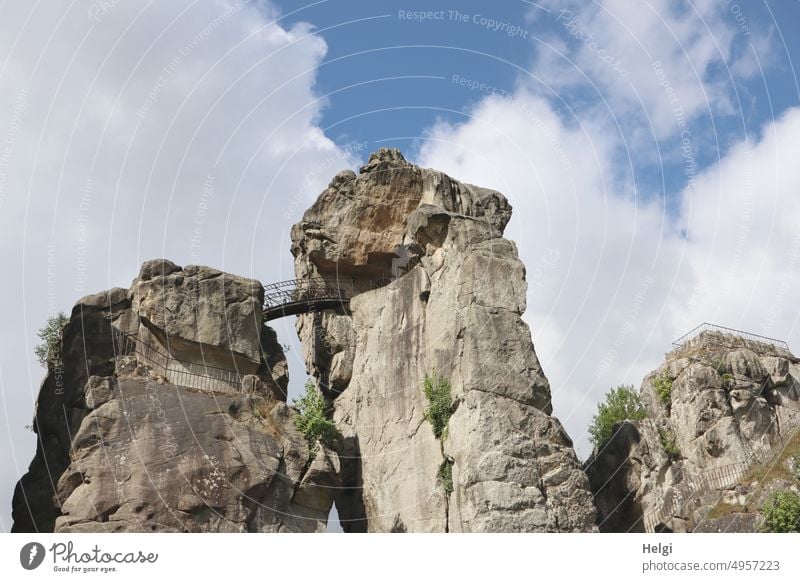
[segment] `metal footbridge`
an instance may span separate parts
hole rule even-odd
[[[346,314],[349,310],[350,300],[356,294],[386,285],[391,280],[387,279],[374,280],[367,282],[341,279],[331,280],[321,277],[301,278],[271,284],[264,286],[264,300],[263,313],[265,322],[292,315],[331,310]]]

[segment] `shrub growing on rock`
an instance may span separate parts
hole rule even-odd
[[[762,507],[762,511],[765,521],[763,526],[766,531],[774,533],[800,532],[800,496],[792,491],[774,491],[767,499]]]
[[[662,447],[670,460],[677,460],[681,455],[676,436],[673,430],[667,429],[659,429],[659,436]]]
[[[299,400],[295,399],[292,404],[296,407],[295,425],[305,436],[312,456],[316,453],[318,441],[329,447],[333,446],[340,433],[327,415],[328,409],[325,399],[310,379],[305,386],[306,392]]]
[[[725,359],[716,359],[711,362],[711,365],[720,376],[723,376],[727,371],[727,365]]]
[[[35,354],[41,365],[51,369],[55,368],[61,359],[63,329],[68,321],[68,319],[63,312],[53,316],[49,317],[45,326],[37,332],[38,337],[43,341],[35,346]]]
[[[435,371],[430,375],[426,374],[423,383],[423,391],[425,396],[428,401],[428,405],[425,411],[425,417],[431,424],[435,437],[440,440],[446,437],[447,431],[447,424],[452,413],[451,406],[452,408],[451,386],[447,379],[437,375]]]
[[[596,449],[598,448],[612,437],[614,426],[625,420],[640,420],[645,418],[647,413],[639,395],[632,386],[621,385],[607,392],[605,402],[598,403],[598,412],[593,418],[592,423],[589,428],[590,440]]]
[[[449,459],[445,459],[441,465],[438,471],[437,477],[442,486],[442,487],[447,494],[452,493],[454,489],[453,486],[453,478],[452,474],[453,466],[453,461]]]
[[[653,379],[653,385],[662,403],[667,404],[671,402],[671,395],[673,384],[672,378],[665,372],[661,375],[657,376]]]

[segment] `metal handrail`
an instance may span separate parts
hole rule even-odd
[[[392,278],[382,278],[365,281],[348,280],[341,278],[332,280],[317,276],[288,280],[274,283],[264,286],[264,311],[281,317],[282,307],[293,306],[300,306],[293,313],[303,313],[331,309],[331,302],[343,307],[348,307],[350,299],[360,293],[383,287],[393,280]]]
[[[688,497],[685,491],[678,491],[666,505],[662,505],[660,509],[643,516],[645,531],[653,531],[656,525],[672,515],[687,503],[714,491],[718,491],[735,483],[747,474],[748,470],[756,463],[765,463],[775,458],[786,444],[800,429],[800,420],[784,428],[778,442],[773,446],[765,447],[761,445],[751,446],[749,442],[742,440],[742,445],[745,455],[745,460],[712,468],[703,472],[699,476],[688,483]],[[773,338],[710,323],[704,322],[682,336],[673,342],[674,348],[682,348],[705,331],[715,331],[727,335],[737,336],[745,341],[767,345],[790,352],[787,342]]]
[[[672,516],[688,501],[732,485],[739,481],[757,463],[765,464],[777,458],[788,444],[800,430],[800,419],[796,419],[784,428],[784,434],[779,435],[779,442],[767,448],[750,446],[746,441],[742,441],[743,448],[746,456],[745,460],[715,467],[701,473],[698,478],[688,482],[689,499],[680,491],[672,498],[667,507],[662,505],[659,510],[643,516],[645,531],[653,532],[657,524],[663,522],[668,516]]]
[[[674,341],[672,345],[677,348],[683,347],[691,340],[698,336],[705,331],[718,331],[727,335],[736,335],[746,340],[774,346],[789,351],[789,346],[785,341],[735,329],[710,323],[704,322]]]
[[[217,383],[223,383],[240,392],[243,375],[237,371],[178,359],[169,354],[149,345],[136,337],[112,326],[112,341],[115,355],[119,356],[135,354],[143,359],[150,366],[157,369],[173,384],[185,387],[212,390],[217,387]],[[174,362],[179,364],[181,369],[170,366]]]

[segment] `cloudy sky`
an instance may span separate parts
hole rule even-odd
[[[68,310],[80,296],[131,283],[142,260],[164,256],[180,264],[202,263],[267,282],[292,277],[287,231],[338,169],[354,168],[379,146],[399,147],[413,161],[504,193],[516,209],[507,231],[528,267],[528,323],[553,392],[555,411],[573,437],[581,458],[589,453],[586,429],[598,401],[612,385],[638,382],[660,361],[672,340],[704,320],[783,339],[800,350],[796,297],[800,288],[800,106],[795,60],[800,67],[800,6],[797,2],[669,1],[403,1],[321,0],[317,2],[209,0],[51,2],[0,2],[0,263],[5,274],[0,293],[0,392],[4,421],[0,427],[0,529],[9,530],[11,490],[35,452],[34,434],[27,430],[43,371],[32,356],[36,330],[54,313]],[[289,364],[297,379],[303,376],[292,321],[277,326],[282,341],[294,343]]]

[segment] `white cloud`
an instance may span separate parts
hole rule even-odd
[[[718,166],[705,171],[682,195],[681,226],[687,232],[690,264],[695,272],[703,273],[702,284],[697,286],[689,300],[689,315],[707,314],[707,318],[727,322],[734,327],[757,330],[766,335],[787,339],[800,339],[797,328],[798,311],[794,299],[800,286],[800,233],[797,228],[800,218],[800,168],[796,162],[796,153],[800,144],[800,108],[787,111],[779,120],[762,128],[762,135],[734,147]]]
[[[506,235],[517,241],[530,276],[528,316],[539,355],[553,386],[555,408],[584,456],[589,452],[586,430],[598,400],[611,385],[639,382],[661,360],[671,340],[705,319],[788,337],[794,332],[784,311],[797,281],[791,270],[800,251],[790,226],[778,228],[769,221],[776,206],[793,207],[789,191],[800,182],[775,169],[791,165],[791,137],[770,138],[768,134],[796,131],[791,117],[766,128],[762,143],[736,146],[716,167],[697,169],[698,147],[711,151],[728,138],[701,131],[693,122],[704,116],[739,113],[740,79],[756,73],[755,53],[762,64],[771,62],[770,36],[749,37],[728,4],[706,1],[683,4],[662,0],[634,3],[619,0],[596,2],[549,2],[556,28],[543,33],[530,74],[521,75],[512,99],[487,98],[468,113],[471,119],[458,125],[436,124],[420,152],[422,164],[447,170],[457,177],[506,192],[516,210]],[[642,185],[653,182],[642,173],[667,166],[691,179],[679,197],[680,216],[666,211],[664,194]],[[783,182],[762,176],[771,163]],[[543,257],[554,252],[559,258],[555,265]],[[688,149],[680,149],[685,136]]]
[[[556,412],[586,453],[585,432],[597,401],[612,384],[623,382],[638,383],[644,366],[654,366],[673,330],[655,326],[674,284],[685,279],[676,275],[681,268],[680,253],[659,205],[617,194],[615,177],[607,170],[614,167],[614,139],[588,121],[575,128],[567,127],[544,100],[521,90],[512,102],[491,97],[472,111],[472,120],[457,127],[441,124],[433,129],[420,154],[422,164],[447,171],[459,179],[504,191],[514,207],[514,215],[505,235],[518,243],[520,254],[527,267],[529,283],[527,319],[531,325],[537,352],[552,383]]]
[[[649,0],[645,2],[630,2],[626,0],[607,0],[592,2],[554,0],[549,2],[559,41],[554,43],[560,54],[541,46],[533,72],[558,92],[579,86],[592,90],[596,101],[604,101],[627,126],[649,123],[659,140],[681,131],[678,117],[691,119],[699,115],[733,114],[737,108],[736,81],[756,73],[750,42],[757,44],[762,58],[769,54],[767,36],[760,36],[756,41],[751,33],[740,28],[729,3],[706,1],[678,3],[667,0]]]
[[[794,159],[800,137],[800,109],[763,128],[763,137],[756,143],[736,145],[719,164],[706,168],[681,195],[681,217],[666,214],[659,196],[632,197],[607,173],[614,165],[615,135],[597,129],[589,119],[575,129],[564,124],[543,100],[520,89],[511,101],[490,97],[470,111],[471,119],[459,125],[440,123],[431,132],[420,153],[420,163],[443,170],[462,180],[498,189],[508,196],[516,211],[505,235],[518,242],[520,254],[527,267],[529,284],[527,321],[531,324],[535,346],[553,388],[555,413],[565,424],[583,457],[589,452],[586,430],[597,403],[610,386],[628,382],[638,386],[642,377],[660,363],[672,340],[704,320],[799,342],[794,298],[800,287],[797,264],[800,259],[800,238],[795,227],[800,217],[800,172]]]
[[[31,356],[36,331],[52,311],[69,309],[77,297],[131,281],[142,260],[164,255],[181,264],[207,264],[264,280],[287,278],[293,273],[287,231],[336,170],[357,162],[325,137],[317,122],[325,102],[314,92],[315,70],[327,51],[326,43],[307,25],[281,26],[278,13],[264,2],[216,2],[74,3],[71,7],[19,2],[4,3],[0,11],[0,254],[5,273],[0,298],[2,313],[0,376],[6,426],[0,427],[5,451],[17,457],[4,460],[5,476],[0,485],[2,527],[8,529],[11,488],[33,455],[33,436],[22,427],[29,422],[42,371]],[[295,334],[290,328],[280,331],[287,339]],[[292,362],[293,370],[302,370],[301,362]]]

